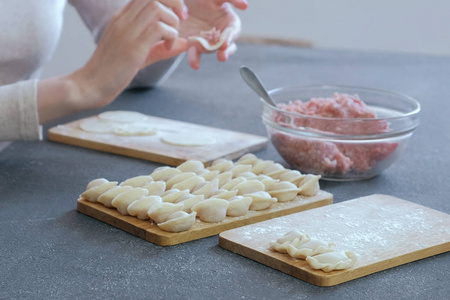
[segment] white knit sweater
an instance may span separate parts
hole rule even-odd
[[[38,121],[37,100],[37,84],[40,73],[44,65],[51,59],[59,40],[63,23],[63,16],[66,0],[8,0],[0,2],[0,140],[30,140],[42,138],[41,130]],[[111,16],[129,0],[69,0],[70,4],[74,6],[97,41]],[[179,60],[175,58],[154,64],[140,72],[133,81],[132,86],[152,86],[169,75],[178,64]]]

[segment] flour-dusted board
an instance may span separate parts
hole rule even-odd
[[[315,285],[322,286],[331,286],[403,264],[445,252],[450,251],[450,215],[397,198],[385,195],[373,195],[313,209],[223,232],[219,236],[219,246]],[[352,268],[346,270],[326,272],[312,269],[305,260],[294,259],[289,255],[270,250],[270,242],[275,240],[291,230],[295,230],[308,234],[312,237],[336,244],[337,250],[346,250],[355,252],[358,256],[358,260]]]
[[[193,227],[186,231],[177,233],[173,233],[161,230],[157,225],[147,220],[140,220],[134,217],[121,215],[115,208],[108,208],[99,203],[93,203],[81,198],[78,199],[77,206],[78,211],[148,241],[159,245],[166,246],[178,244],[218,234],[223,231],[242,226],[278,217],[297,212],[331,204],[333,201],[333,195],[324,191],[320,191],[314,196],[309,197],[305,196],[298,196],[294,201],[274,203],[267,209],[259,211],[251,211],[244,216],[238,217],[226,217],[225,220],[219,223],[208,223],[197,220]]]
[[[120,136],[112,133],[104,134],[87,132],[80,129],[79,124],[84,120],[98,117],[94,116],[92,117],[56,126],[50,129],[48,136],[49,140],[121,155],[152,161],[172,166],[176,166],[187,160],[197,160],[201,161],[207,165],[216,159],[224,157],[228,159],[234,159],[241,156],[246,153],[255,152],[267,147],[269,140],[265,137],[221,129],[173,120],[149,116],[145,122],[152,124],[157,130],[156,135],[140,136]],[[208,137],[212,137],[217,141],[211,145],[197,146],[180,146],[168,144],[162,141],[162,136],[175,133],[182,133],[190,136],[200,134]]]

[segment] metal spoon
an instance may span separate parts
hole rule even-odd
[[[240,68],[240,72],[242,77],[249,87],[259,95],[266,103],[275,107],[277,107],[277,106],[276,102],[272,99],[257,76],[252,70],[245,66],[241,66]]]

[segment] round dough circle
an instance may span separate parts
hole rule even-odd
[[[211,145],[217,142],[216,141],[213,137],[212,137],[199,134],[189,134],[180,133],[176,134],[173,134],[162,137],[162,141],[169,144],[180,146],[202,146]]]
[[[87,119],[80,122],[79,127],[83,130],[88,132],[99,133],[112,133],[117,128],[118,124],[114,122],[104,121],[97,118],[89,118],[91,119]]]
[[[157,133],[157,129],[152,126],[151,124],[145,123],[127,123],[125,124],[120,125],[114,130],[114,134],[122,136],[139,136],[150,135],[154,135]]]
[[[129,123],[140,122],[145,120],[149,117],[141,113],[132,111],[123,111],[117,110],[119,111],[108,111],[98,114],[98,118],[102,120],[123,123]]]

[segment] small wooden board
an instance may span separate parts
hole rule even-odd
[[[79,124],[83,119],[54,127],[49,130],[48,138],[53,141],[136,158],[152,161],[172,166],[176,166],[190,159],[202,161],[206,166],[216,159],[224,157],[231,160],[239,157],[246,153],[256,152],[267,147],[269,141],[266,137],[231,131],[162,118],[148,116],[147,122],[151,123],[157,130],[157,134],[148,136],[120,136],[113,134],[102,134],[87,132],[80,129]],[[215,138],[217,142],[211,145],[203,146],[181,146],[171,145],[163,142],[161,138],[164,134],[179,133],[194,134],[200,133]]]
[[[320,286],[331,286],[403,264],[445,252],[450,251],[450,215],[394,197],[383,195],[373,195],[356,199],[290,215],[223,232],[219,236],[219,246],[310,283]],[[270,242],[275,240],[291,230],[307,233],[312,237],[329,242],[335,242],[338,250],[348,250],[354,252],[359,256],[355,266],[347,270],[326,272],[312,269],[306,261],[294,259],[289,255],[270,250]]]
[[[166,246],[178,244],[218,234],[223,231],[242,226],[278,217],[297,212],[330,204],[333,202],[333,195],[321,190],[318,194],[312,197],[299,196],[293,201],[272,204],[268,209],[259,211],[251,211],[243,217],[228,217],[223,221],[219,223],[208,223],[197,220],[193,227],[187,231],[177,233],[173,233],[161,230],[157,225],[147,220],[140,220],[134,217],[121,215],[115,208],[108,208],[99,203],[92,203],[82,198],[78,199],[77,210],[80,212],[137,236],[145,240],[159,245]]]

